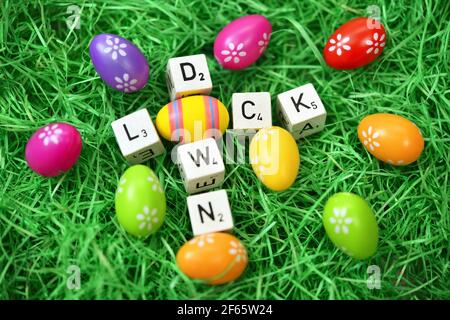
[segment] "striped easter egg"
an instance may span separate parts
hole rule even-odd
[[[211,137],[220,138],[227,128],[229,123],[229,115],[225,106],[218,99],[208,96],[195,95],[173,101],[161,108],[156,117],[156,126],[160,135],[167,140],[175,142],[180,142],[185,143],[197,141]]]

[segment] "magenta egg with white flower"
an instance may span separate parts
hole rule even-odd
[[[226,69],[238,70],[248,67],[259,59],[266,49],[269,43],[272,30],[272,27],[268,19],[261,15],[254,14],[238,18],[227,25],[220,31],[214,42],[214,55],[217,61]]]
[[[79,131],[72,125],[65,123],[52,123],[39,129],[34,133],[27,143],[25,153],[26,160],[30,168],[37,173],[43,176],[50,177],[57,176],[64,172],[68,171],[77,161],[80,155],[82,147],[82,140]]]

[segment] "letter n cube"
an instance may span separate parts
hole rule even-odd
[[[167,65],[166,79],[171,101],[184,97],[197,94],[208,95],[212,89],[212,83],[207,63],[206,56],[202,54],[187,56],[170,58]]]
[[[201,192],[217,187],[223,182],[224,178],[225,169],[222,157],[217,144],[213,138],[206,139],[177,146],[177,160],[181,176],[184,182],[186,191],[190,194]]]
[[[208,233],[231,230],[233,227],[233,221],[227,194],[225,190],[220,190],[216,191],[189,196],[187,200],[188,209],[192,228],[194,236]]]

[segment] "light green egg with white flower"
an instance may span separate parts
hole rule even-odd
[[[149,167],[142,165],[134,165],[126,170],[120,179],[116,193],[115,200],[116,215],[121,226],[129,233],[138,237],[146,237],[155,232],[160,228],[164,221],[166,213],[166,200],[164,192],[160,182],[156,175]]]
[[[336,246],[348,255],[358,259],[365,259],[375,254],[378,243],[378,225],[374,214],[370,206],[366,200],[356,194],[345,192],[335,194],[329,198],[325,205],[322,219],[327,235]]]

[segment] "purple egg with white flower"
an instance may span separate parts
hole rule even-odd
[[[112,34],[99,34],[94,37],[89,46],[89,50],[93,65],[100,76],[108,85],[117,90],[127,93],[131,93],[141,89],[147,84],[149,73],[149,68],[147,60],[140,50],[131,42],[119,36]]]

